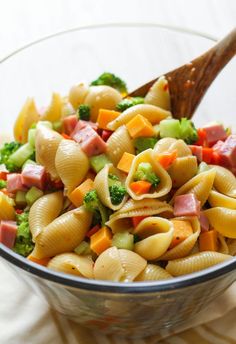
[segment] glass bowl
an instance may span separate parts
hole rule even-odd
[[[67,94],[71,86],[82,80],[89,82],[105,71],[111,71],[127,81],[130,90],[172,69],[189,61],[209,49],[214,43],[214,39],[209,36],[181,29],[143,23],[123,24],[107,24],[76,28],[40,39],[14,52],[0,61],[0,108],[1,132],[12,132],[12,127],[17,114],[28,96],[34,97],[39,107],[49,103],[52,91],[57,91],[63,95]],[[198,312],[204,308],[236,280],[236,258],[224,263],[199,272],[176,278],[172,280],[123,284],[104,281],[89,280],[48,270],[19,256],[0,244],[0,255],[11,270],[47,300],[52,307],[69,318],[83,325],[103,332],[131,337],[141,337],[173,330],[187,324]],[[232,87],[236,72],[236,61],[231,61],[215,81],[200,105],[194,117],[198,126],[210,120],[221,120],[224,116],[224,124],[234,125],[233,115],[236,107],[235,93]]]

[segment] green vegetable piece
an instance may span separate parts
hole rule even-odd
[[[85,241],[82,241],[74,250],[75,253],[79,255],[86,255],[91,254],[91,251],[89,243]]]
[[[144,103],[144,98],[142,97],[134,97],[132,98],[128,98],[124,99],[120,102],[118,103],[116,107],[117,109],[118,110],[122,112],[126,110],[126,109],[131,107],[135,105],[142,104]]]
[[[179,139],[181,134],[180,124],[179,120],[175,119],[164,119],[166,120],[162,120],[159,125],[160,127],[160,137],[162,138],[166,137],[170,137],[174,138]]]
[[[92,81],[90,85],[92,86],[105,85],[110,86],[116,89],[122,93],[127,93],[127,89],[126,84],[122,79],[111,73],[107,72],[101,74],[96,80]]]
[[[100,154],[102,155],[93,156],[89,159],[90,163],[92,169],[97,173],[108,163],[110,163],[110,161],[106,155],[104,154]]]
[[[53,129],[53,124],[49,121],[39,121],[36,126],[37,129],[40,125],[43,126],[44,126],[50,129]]]
[[[7,186],[7,182],[4,180],[0,180],[0,189],[2,189],[6,187]]]
[[[160,138],[160,125],[158,124],[154,125],[153,128],[155,133],[155,137]]]
[[[24,162],[32,156],[34,152],[34,148],[28,143],[27,143],[23,145],[9,157],[9,161],[13,163],[13,164],[19,168],[24,164]]]
[[[112,239],[112,246],[116,246],[118,249],[122,249],[133,250],[134,246],[134,235],[130,234],[128,231],[124,231],[126,232],[115,233]]]
[[[191,144],[195,143],[198,139],[198,136],[197,131],[192,121],[187,119],[188,118],[181,118],[180,125],[180,138],[186,142],[187,144]]]
[[[27,192],[25,197],[26,197],[27,204],[30,206],[32,206],[33,203],[38,199],[44,195],[43,191],[33,186],[33,188],[32,186],[28,192]]]
[[[17,226],[18,224],[16,239],[13,249],[15,252],[25,257],[29,255],[32,251],[34,247],[32,240],[31,232],[30,232],[28,220],[28,212],[25,212],[17,216]]]
[[[203,162],[201,162],[198,167],[198,171],[197,174],[201,174],[200,173],[208,171],[210,169],[207,163]]]
[[[108,220],[109,216],[108,210],[101,202],[98,197],[96,190],[92,190],[85,194],[83,203],[84,207],[89,211],[93,212],[96,217],[96,221],[97,220],[99,219],[99,225],[100,223],[103,227]],[[100,215],[100,219],[99,218]]]
[[[18,207],[25,207],[27,203],[26,196],[26,192],[22,191],[17,191],[16,194],[15,198],[15,202]]]
[[[136,150],[136,154],[138,154],[150,148],[152,148],[153,149],[157,141],[158,141],[157,138],[153,137],[139,137],[134,140],[134,146]]]
[[[124,186],[115,184],[111,186],[109,186],[109,190],[111,202],[114,205],[119,205],[122,201],[126,193],[126,190]]]
[[[134,244],[140,241],[141,240],[137,234],[134,234]]]
[[[37,164],[34,160],[28,159],[27,159],[22,166],[22,170],[23,170],[25,166],[29,164],[33,165],[37,165]]]
[[[151,183],[153,187],[157,187],[160,182],[160,178],[155,174],[150,163],[143,163],[145,162],[138,164],[137,170],[134,175],[134,180],[137,181],[142,180],[147,181]]]
[[[36,129],[29,129],[28,134],[28,142],[34,149],[35,145],[35,141]]]
[[[21,145],[20,143],[13,141],[14,142],[6,143],[5,143],[3,147],[0,150],[0,164],[4,164],[9,172],[15,172],[19,169],[18,168],[13,162],[9,161],[9,158],[11,155],[12,154],[18,150]]]
[[[79,119],[87,121],[91,120],[90,119],[90,106],[85,104],[81,104],[78,109],[77,114]]]
[[[53,130],[58,131],[56,132],[62,133],[63,124],[62,121],[56,121],[52,123],[52,126]]]

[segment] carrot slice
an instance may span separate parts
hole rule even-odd
[[[217,232],[214,230],[209,230],[211,231],[204,232],[200,234],[199,239],[199,250],[202,251],[217,251],[218,247]]]
[[[197,128],[198,140],[193,144],[203,146],[205,142],[206,136],[206,132],[203,128],[199,128],[198,130]]]
[[[62,135],[64,139],[72,140],[72,138],[68,135],[65,133],[60,134]]]
[[[86,237],[90,238],[91,236],[97,232],[98,232],[101,227],[98,225],[96,225],[90,229],[86,234]]]
[[[49,262],[51,258],[47,258],[39,259],[36,258],[31,255],[30,255],[26,258],[29,260],[33,262],[43,266],[47,266],[47,265]]]
[[[175,149],[174,151],[170,153],[166,153],[159,155],[158,155],[157,159],[160,164],[161,164],[164,169],[168,169],[172,163],[176,160],[177,156],[177,152]]]
[[[141,221],[147,217],[148,216],[137,216],[132,218],[132,223],[134,228],[137,227],[137,226]]]
[[[148,193],[150,189],[152,184],[146,181],[135,181],[137,182],[132,182],[130,185],[131,190],[137,194],[138,195],[145,194],[143,193]]]
[[[212,148],[204,147],[202,149],[202,161],[203,161],[209,164],[212,162],[213,154],[213,150]]]

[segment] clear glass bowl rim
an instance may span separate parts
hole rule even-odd
[[[155,281],[151,282],[140,282],[124,283],[107,281],[91,280],[50,270],[33,262],[29,261],[15,253],[0,243],[0,256],[7,261],[20,268],[29,272],[38,277],[66,286],[100,292],[106,292],[127,294],[138,293],[144,294],[170,291],[175,289],[184,288],[209,281],[209,280],[214,279],[236,270],[236,256],[231,260],[198,272],[168,280]],[[17,55],[21,52],[33,46],[56,37],[72,33],[77,31],[112,28],[157,28],[200,37],[216,42],[217,38],[205,33],[176,26],[165,25],[156,23],[136,22],[122,22],[120,23],[110,23],[90,25],[75,27],[45,36],[26,44],[10,53],[0,60],[0,64]]]

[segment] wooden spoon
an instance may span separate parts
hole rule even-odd
[[[176,69],[165,74],[168,81],[171,99],[171,110],[173,117],[178,118],[184,117],[191,118],[200,102],[207,90],[218,74],[224,67],[236,54],[236,27],[230,33],[209,50],[207,52],[188,63]],[[159,78],[156,78],[130,93],[128,96],[145,96],[152,85]]]

